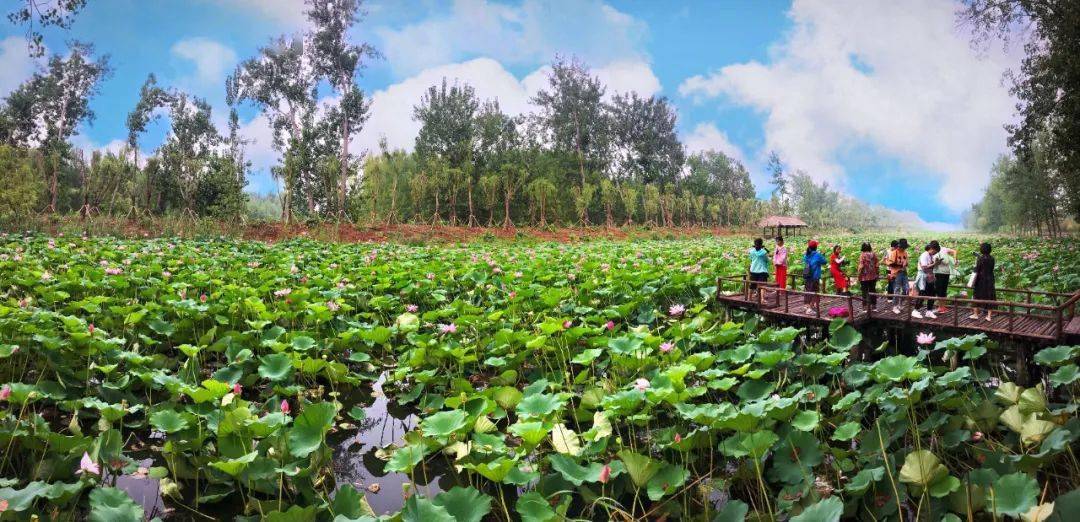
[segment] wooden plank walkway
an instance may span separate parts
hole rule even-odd
[[[911,316],[911,308],[915,301],[913,297],[876,294],[878,304],[876,308],[868,306],[859,295],[812,294],[798,290],[781,290],[771,283],[755,285],[743,278],[719,278],[717,284],[717,301],[733,308],[756,312],[767,317],[795,322],[827,322],[834,320],[829,311],[842,312],[850,323],[857,326],[868,323],[930,329],[946,329],[1040,342],[1080,342],[1080,317],[1075,313],[1080,291],[1070,295],[1003,289],[1006,294],[1026,295],[1025,301],[978,301],[959,297],[925,298],[935,303],[934,308],[944,305],[945,311],[932,318],[916,318]],[[1037,295],[1058,305],[1032,303],[1032,295]],[[985,305],[993,309],[992,320],[986,321]],[[977,319],[970,318],[976,306],[980,312]],[[894,306],[900,308],[899,313],[894,313]]]

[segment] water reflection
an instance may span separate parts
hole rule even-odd
[[[372,385],[371,391],[363,390],[359,393],[368,397],[369,404],[358,404],[366,411],[366,418],[358,423],[358,431],[347,433],[343,439],[329,441],[334,450],[333,468],[335,479],[339,487],[345,484],[351,484],[364,491],[368,501],[377,515],[393,513],[399,511],[404,503],[403,486],[408,483],[425,496],[434,495],[443,490],[438,483],[439,475],[426,466],[417,466],[412,477],[406,474],[384,471],[384,461],[375,456],[378,450],[388,445],[401,443],[405,435],[417,425],[418,418],[409,411],[387,398],[383,392],[384,374]],[[343,400],[347,405],[350,398]]]

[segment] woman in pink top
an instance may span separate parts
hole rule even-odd
[[[784,239],[780,236],[776,236],[776,249],[773,258],[773,262],[775,266],[777,286],[781,289],[786,289],[787,275],[787,260],[788,252],[784,244]]]

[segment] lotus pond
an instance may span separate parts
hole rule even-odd
[[[1077,346],[1045,347],[1033,357],[1043,377],[1035,387],[1018,387],[999,346],[982,335],[869,346],[863,335],[839,319],[825,331],[783,328],[719,308],[712,300],[715,276],[743,272],[746,238],[568,244],[484,243],[445,246],[347,245],[294,241],[272,245],[227,239],[139,240],[4,235],[0,245],[0,520],[287,520],[291,521],[644,519],[833,521],[840,520],[1076,520],[1080,515],[1080,485]],[[996,250],[1003,285],[1070,291],[1080,286],[1080,252],[1065,242],[999,239]],[[951,239],[965,253],[975,250],[975,239]],[[862,238],[834,238],[852,252]]]

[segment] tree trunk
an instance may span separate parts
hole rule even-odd
[[[473,191],[471,181],[467,187],[468,193],[468,220],[467,227],[474,227],[478,226],[478,221],[476,217],[474,212]]]
[[[513,191],[508,188],[504,190],[504,217],[503,228],[511,228],[514,226],[511,220],[510,215],[510,202],[513,196]]]
[[[345,201],[347,185],[348,161],[348,149],[350,129],[348,116],[343,112],[341,148],[339,155],[340,171],[338,202],[338,222],[343,221],[345,214]]]
[[[545,198],[542,194],[538,201],[539,205],[539,218],[540,216],[539,225],[541,227],[546,227],[547,223],[546,218]]]

